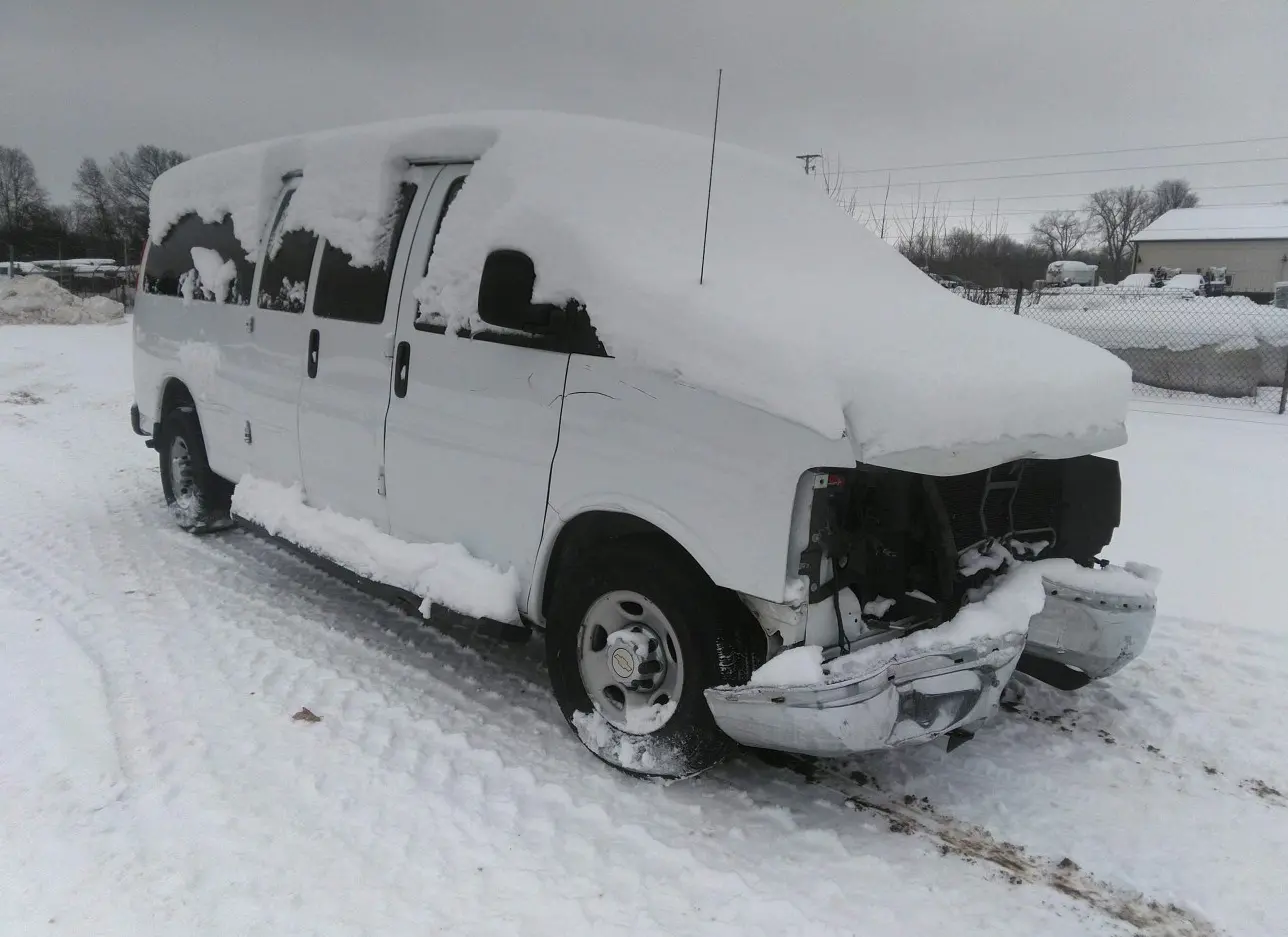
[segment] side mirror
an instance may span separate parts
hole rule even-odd
[[[564,325],[565,315],[560,307],[547,304],[533,305],[532,298],[536,277],[533,261],[525,252],[511,249],[499,249],[491,252],[485,261],[478,294],[478,315],[484,322],[502,328],[541,334],[556,331]]]

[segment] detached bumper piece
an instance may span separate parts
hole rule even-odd
[[[830,683],[792,687],[751,686],[707,689],[706,698],[719,728],[732,738],[749,746],[827,757],[888,749],[929,740],[971,728],[996,712],[1002,691],[1019,661],[1024,642],[1019,638],[981,650],[972,647],[933,653],[883,664],[864,674]]]
[[[1116,673],[1141,654],[1147,643],[1156,617],[1156,602],[1145,579],[1136,576],[1146,588],[1139,590],[1089,588],[1088,576],[1080,576],[1075,584],[1062,582],[1057,578],[1044,575],[1043,584],[1047,597],[1043,610],[1031,619],[1028,641],[1019,670],[1060,689],[1074,690],[1090,682]],[[1121,584],[1121,577],[1133,574],[1115,568],[1115,575]]]

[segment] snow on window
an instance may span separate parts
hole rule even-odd
[[[182,274],[178,282],[179,293],[185,306],[189,306],[193,302],[195,295],[198,275],[196,269],[190,269]]]
[[[218,251],[209,248],[193,247],[190,251],[193,263],[199,278],[198,286],[204,298],[221,304],[226,302],[230,288],[237,277],[237,268],[232,260],[223,260]]]
[[[186,303],[195,300],[248,305],[254,275],[254,264],[247,259],[247,254],[233,235],[232,224],[227,218],[217,223],[204,222],[191,212],[169,231],[163,241],[153,242],[148,252],[144,278],[144,291],[157,295],[184,296]],[[185,297],[182,277],[194,268],[196,280],[191,286],[191,295]]]

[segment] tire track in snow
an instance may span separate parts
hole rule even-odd
[[[318,707],[339,739],[386,768],[398,786],[430,799],[491,805],[502,794],[521,802],[484,811],[486,826],[572,860],[585,860],[585,845],[609,840],[632,856],[629,892],[651,896],[684,878],[710,881],[713,901],[727,906],[754,881],[753,890],[772,894],[793,878],[806,896],[819,871],[783,875],[794,864],[807,871],[818,860],[819,843],[811,842],[809,855],[785,848],[787,863],[768,862],[768,877],[728,864],[728,853],[691,841],[693,831],[671,826],[666,835],[681,840],[683,849],[659,840],[653,811],[663,799],[689,800],[686,817],[722,827],[728,813],[714,811],[701,787],[678,799],[649,784],[634,801],[621,798],[621,779],[594,776],[600,769],[566,732],[543,689],[516,706],[511,692],[482,691],[469,668],[497,669],[470,650],[455,649],[450,638],[434,638],[434,676],[428,680],[423,669],[399,668],[393,674],[383,653],[355,654],[340,618],[382,619],[366,596],[296,566],[288,576],[302,582],[300,595],[265,587],[263,565],[220,556],[225,545],[153,529],[165,519],[162,511],[138,508],[137,494],[107,489],[89,495],[114,513],[107,530],[38,566],[7,550],[36,596],[75,596],[77,583],[48,569],[75,569],[74,560],[97,562],[129,588],[123,619],[163,616],[171,621],[170,641],[150,642],[131,634],[132,655],[176,673],[200,659],[241,691],[261,693],[260,702],[287,714],[310,687],[325,687],[334,696]],[[347,818],[326,813],[346,782],[323,774],[298,798],[311,801],[310,822],[298,824],[315,837],[317,828],[345,820],[338,849],[358,853],[368,874],[401,866],[446,867],[449,857],[415,847],[451,825],[452,817],[439,815],[429,824],[383,809],[381,786],[348,791]],[[565,781],[571,776],[602,795],[580,805],[550,776],[551,762],[543,762],[540,779],[532,766],[512,764],[515,730],[536,729],[544,747],[559,745],[569,749],[554,761],[554,777]],[[116,609],[102,596],[67,600],[68,611],[84,617],[100,640],[111,631]],[[180,762],[172,756],[173,741],[163,739],[160,775],[169,779],[221,763],[206,747]],[[162,708],[183,712],[200,709],[199,701],[184,705],[181,681],[153,672],[147,681],[163,688],[150,707],[159,722]],[[658,909],[650,899],[625,903],[638,920],[682,930],[691,908]],[[800,919],[752,900],[749,909],[733,916],[748,927],[778,917],[786,927]],[[236,778],[225,776],[206,793],[232,812],[247,798],[234,793]],[[274,779],[281,787],[317,768],[304,751]],[[824,837],[822,854],[852,865],[859,857],[832,835]],[[746,830],[772,826],[782,807],[737,817]],[[244,618],[216,637],[205,629],[214,618],[235,608]],[[184,737],[219,736],[198,717],[176,727]],[[413,698],[428,688],[439,705],[429,719]],[[155,575],[196,569],[199,580],[171,582]],[[298,654],[323,651],[321,672],[302,676],[319,663]],[[489,863],[502,844],[494,843],[474,858]],[[242,753],[243,761],[266,758],[269,753],[253,747]],[[515,725],[515,709],[531,711],[526,724]],[[501,677],[501,682],[535,689],[528,680]],[[432,882],[413,876],[405,885],[423,889]],[[325,665],[328,659],[343,660],[347,674]],[[181,880],[182,888],[198,887],[191,874]],[[320,614],[319,603],[336,606]],[[284,563],[269,565],[276,576]]]
[[[42,410],[40,432],[22,440],[26,471],[14,472],[3,550],[28,605],[51,604],[102,667],[133,784],[112,843],[132,866],[112,876],[122,896],[148,882],[144,918],[170,932],[297,933],[368,930],[419,935],[430,930],[635,933],[654,926],[671,933],[852,932],[860,919],[864,930],[992,932],[1000,913],[1021,932],[1069,934],[1127,930],[1054,895],[1027,899],[961,863],[941,861],[925,845],[874,826],[800,782],[743,776],[741,763],[692,784],[666,786],[622,778],[604,768],[567,733],[544,684],[539,657],[454,632],[444,637],[281,554],[275,559],[243,540],[197,540],[169,529],[155,472],[123,425],[124,399],[69,399]],[[324,722],[308,727],[288,720],[300,704],[315,705]]]
[[[939,843],[941,854],[982,861],[1000,869],[1012,884],[1024,883],[1048,887],[1136,928],[1144,937],[1216,937],[1220,932],[1205,921],[1174,905],[1164,905],[1123,891],[1098,880],[1068,860],[1057,862],[1027,855],[1020,846],[995,840],[986,830],[961,824],[951,818],[877,794],[851,781],[822,762],[786,756],[783,765],[805,779],[807,783],[820,783],[845,797],[847,805],[874,810],[891,817],[890,833],[919,833]],[[261,561],[281,560],[276,571],[281,572],[281,566],[291,567],[288,577],[302,584],[318,573],[304,561],[252,538]],[[453,638],[475,644],[493,643],[492,650],[510,659],[506,663],[529,663],[526,674],[533,689],[544,690],[538,683],[543,672],[521,653],[504,653],[512,648],[468,634],[468,623],[458,623]],[[443,636],[416,626],[413,618],[412,641],[432,635],[431,644],[442,640]],[[220,546],[235,551],[246,551],[246,543],[230,537]],[[391,605],[391,616],[411,618]],[[407,641],[407,630],[397,636]],[[362,601],[371,601],[359,592]],[[492,655],[479,654],[484,660]]]
[[[1028,854],[1022,846],[996,839],[985,828],[973,827],[943,815],[909,795],[899,800],[856,781],[822,760],[777,753],[761,753],[770,766],[780,766],[804,778],[807,783],[818,784],[845,798],[845,802],[857,810],[871,810],[889,818],[891,832],[922,836],[938,843],[941,853],[981,861],[995,867],[1014,884],[1024,883],[1049,887],[1135,928],[1142,937],[1221,937],[1222,932],[1200,916],[1174,904],[1158,902],[1100,880],[1069,859],[1054,860]]]

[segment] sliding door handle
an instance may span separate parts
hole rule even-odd
[[[318,329],[312,329],[309,334],[307,366],[307,373],[309,378],[316,378],[318,370],[320,339],[320,334]]]
[[[406,396],[408,387],[410,356],[411,351],[409,342],[403,341],[397,345],[394,364],[394,395],[400,399]]]

